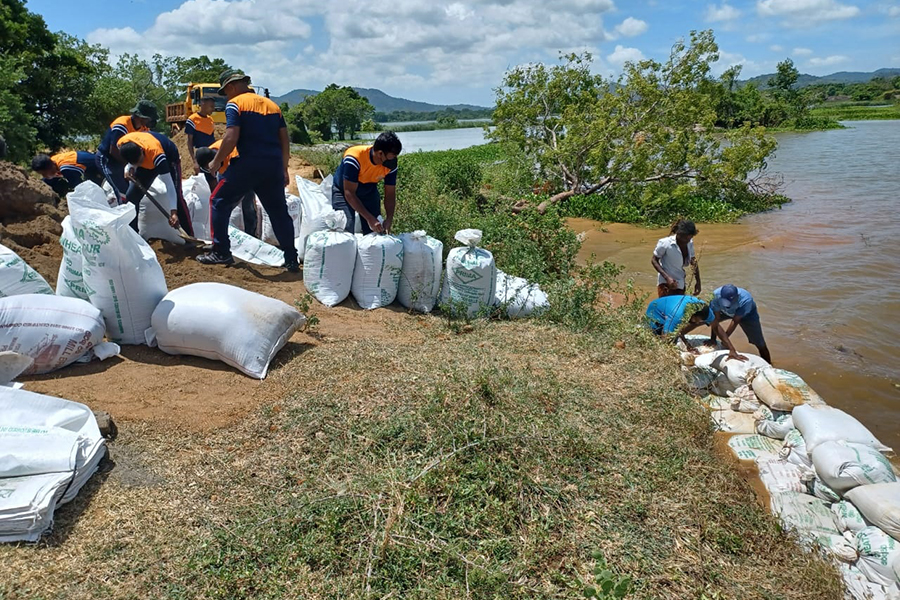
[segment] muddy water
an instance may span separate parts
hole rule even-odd
[[[831,404],[855,415],[887,444],[900,451],[900,121],[850,122],[845,130],[779,135],[777,156],[770,161],[770,170],[783,174],[791,203],[768,213],[745,217],[738,224],[699,224],[700,233],[694,241],[701,268],[704,295],[729,282],[751,291],[759,307],[764,331],[775,365],[798,373]],[[655,295],[656,275],[649,261],[656,242],[667,231],[571,218],[571,228],[587,234],[581,258],[591,255],[623,265],[639,287]],[[739,328],[734,335],[739,350],[752,350]]]

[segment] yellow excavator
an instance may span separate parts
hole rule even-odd
[[[215,123],[225,123],[225,108],[228,100],[223,96],[218,94],[219,85],[215,83],[188,83],[185,101],[166,105],[166,121],[171,125],[171,136],[185,128],[185,122],[189,116],[199,111],[201,98],[210,97],[215,98],[215,107],[212,117]],[[262,93],[267,99],[269,96],[269,89],[250,86],[255,93]]]

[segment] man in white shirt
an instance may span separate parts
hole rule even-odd
[[[693,291],[693,296],[698,296],[702,289],[699,268],[695,257],[692,239],[698,232],[694,222],[685,220],[679,220],[673,225],[670,236],[660,239],[655,249],[650,263],[658,273],[658,294],[659,298],[671,295],[684,295],[686,284],[686,266],[692,266],[695,279]]]

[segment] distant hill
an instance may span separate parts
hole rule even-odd
[[[380,90],[354,87],[360,95],[366,97],[374,107],[376,112],[390,113],[396,111],[421,112],[436,112],[450,108],[458,110],[483,110],[487,107],[465,104],[445,105],[439,105],[393,97]],[[318,91],[306,89],[296,89],[286,94],[271,99],[279,104],[286,102],[291,105],[301,102],[308,96],[318,94]]]
[[[843,71],[824,76],[816,76],[805,74],[800,74],[797,83],[798,89],[812,85],[821,84],[841,83],[843,84],[864,83],[878,77],[891,78],[900,75],[900,68],[884,68],[871,72],[849,72]],[[751,83],[762,89],[768,88],[768,80],[776,75],[774,73],[757,76],[747,80],[742,83]]]

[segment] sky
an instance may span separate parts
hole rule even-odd
[[[649,58],[665,61],[674,42],[695,30],[713,28],[720,50],[718,73],[735,64],[742,65],[742,79],[774,71],[776,63],[790,56],[801,73],[823,75],[838,71],[871,71],[884,67],[900,67],[900,0],[730,0],[710,3],[699,0],[436,0],[393,0],[379,3],[348,0],[110,0],[28,0],[28,9],[42,15],[52,31],[61,30],[109,48],[113,55],[130,52],[149,58],[152,54],[220,57],[250,75],[255,83],[269,88],[274,97],[296,88],[321,89],[330,83],[377,88],[393,96],[439,104],[465,103],[490,106],[505,71],[517,65],[534,62],[555,63],[561,52],[592,52],[595,72],[615,77],[625,62]]]

